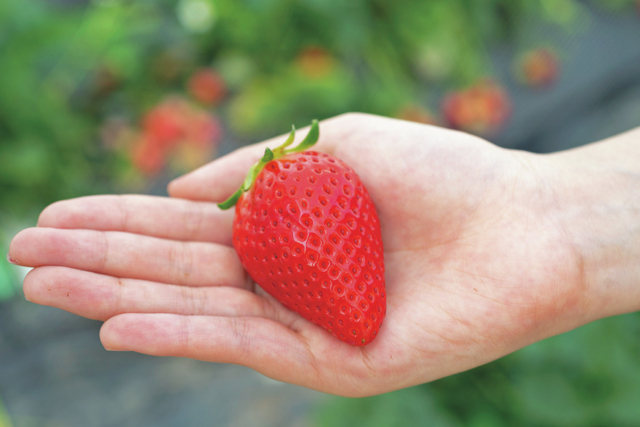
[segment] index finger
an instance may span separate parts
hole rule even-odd
[[[231,245],[231,226],[234,213],[221,211],[215,204],[144,195],[101,195],[83,197],[57,202],[47,207],[40,215],[38,222],[39,227],[66,229],[86,229],[106,231],[119,231],[173,240],[210,242]]]

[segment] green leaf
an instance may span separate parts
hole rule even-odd
[[[10,264],[6,261],[2,260],[0,263],[0,301],[7,299],[11,297],[15,294],[15,288],[13,282],[15,279],[14,275],[10,269]]]
[[[266,164],[275,159],[280,158],[289,153],[300,152],[314,145],[317,141],[319,137],[319,126],[317,120],[313,120],[310,131],[300,145],[293,149],[285,150],[286,147],[291,145],[295,136],[295,127],[292,126],[292,130],[287,139],[282,145],[273,150],[267,147],[261,160],[252,166],[249,171],[242,186],[228,199],[218,205],[221,209],[225,210],[230,208],[236,204],[242,194],[250,189],[253,185],[258,175],[262,170]]]
[[[296,152],[301,152],[306,150],[316,144],[319,138],[319,128],[318,121],[314,119],[311,126],[309,132],[305,138],[296,148],[288,150],[284,150],[286,154]]]
[[[236,191],[233,195],[223,202],[218,204],[219,208],[223,210],[227,210],[236,205],[236,204],[240,197],[243,193],[243,186]]]
[[[260,161],[251,168],[245,180],[242,188],[245,192],[249,190],[255,181],[256,177],[262,170],[267,163],[274,159],[274,152],[267,147],[265,150],[265,153]]]

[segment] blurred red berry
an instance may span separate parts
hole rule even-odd
[[[161,150],[169,150],[183,135],[185,127],[183,113],[184,101],[178,98],[170,98],[152,109],[145,114],[142,121],[142,129],[146,137]]]
[[[443,114],[448,124],[454,128],[478,134],[487,134],[495,132],[500,129],[508,117],[511,109],[508,95],[498,84],[491,80],[484,79],[468,89],[452,93],[446,96],[443,103]]]
[[[318,46],[310,46],[303,49],[296,58],[296,63],[306,77],[313,78],[321,78],[330,74],[333,70],[335,66],[335,61],[326,49]]]
[[[226,94],[226,86],[224,81],[220,75],[215,71],[209,68],[205,68],[197,71],[190,77],[187,84],[189,93],[193,98],[202,103],[209,106],[219,104]]]
[[[517,63],[517,76],[522,83],[533,88],[543,88],[551,86],[557,80],[559,73],[559,62],[556,54],[548,49],[540,48],[528,52],[521,56]]]
[[[419,105],[414,105],[413,104],[402,107],[396,115],[396,117],[402,120],[412,121],[414,122],[433,125],[437,125],[439,123],[434,116],[426,109]]]
[[[153,175],[159,172],[168,164],[172,165],[177,164],[188,166],[194,166],[199,159],[202,164],[211,158],[222,135],[222,129],[217,117],[180,97],[169,97],[146,113],[143,118],[141,132],[132,148],[132,160],[135,167],[142,173],[148,175]],[[188,153],[188,161],[172,161],[174,156],[185,157],[184,153]]]
[[[135,168],[142,173],[146,175],[154,175],[160,172],[163,168],[165,164],[165,154],[161,148],[143,134],[139,136],[133,147],[132,154],[132,161]]]

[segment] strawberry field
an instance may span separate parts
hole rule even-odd
[[[358,1],[318,0],[24,0],[0,2],[0,241],[5,249],[17,230],[35,224],[39,211],[56,200],[101,193],[143,193],[165,196],[169,180],[240,147],[310,123],[354,110],[470,132],[504,147],[543,152],[565,149],[607,137],[640,124],[640,0],[506,0]],[[0,426],[211,425],[218,425],[383,426],[632,426],[640,423],[637,401],[640,396],[640,316],[633,314],[603,320],[536,344],[487,365],[425,385],[370,398],[342,399],[270,382],[245,369],[131,355],[106,355],[96,337],[99,324],[23,301],[20,284],[25,271],[0,260]]]

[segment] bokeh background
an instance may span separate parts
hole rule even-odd
[[[594,141],[640,126],[640,0],[393,0],[0,0],[0,245],[6,252],[10,238],[20,229],[34,225],[40,209],[57,200],[89,194],[139,192],[164,196],[168,180],[241,146],[321,119],[349,111],[361,111],[458,129],[478,134],[501,146],[538,152],[558,151]],[[207,426],[490,426],[640,426],[640,316],[636,313],[595,322],[566,334],[545,340],[485,366],[422,386],[364,399],[338,398],[273,381],[243,367],[104,351],[97,338],[100,323],[25,302],[20,288],[25,271],[0,259],[0,427]]]

